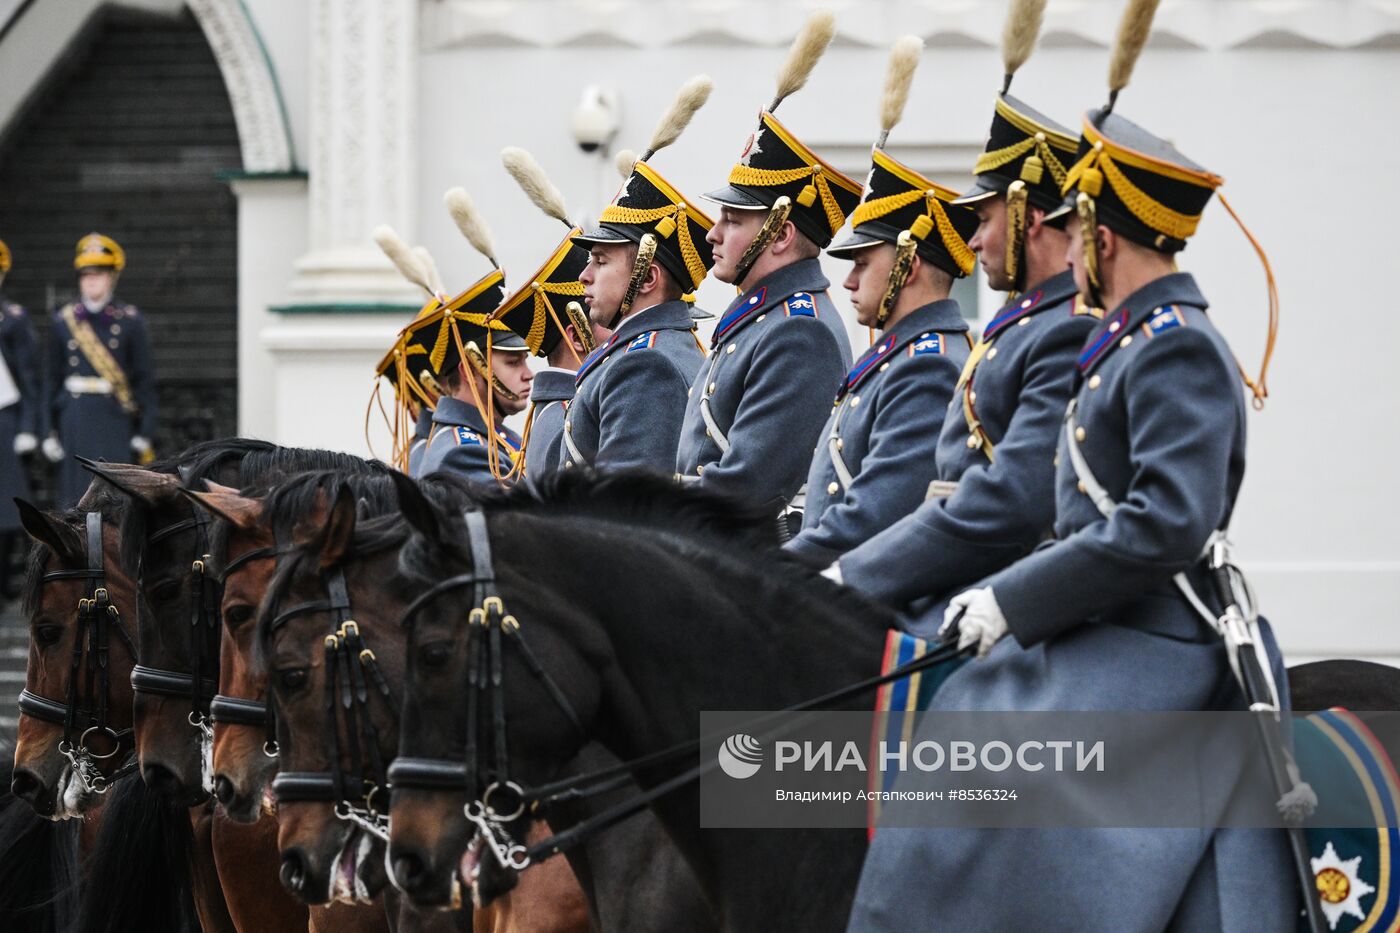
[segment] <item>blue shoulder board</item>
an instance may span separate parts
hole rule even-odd
[[[1187,326],[1184,317],[1176,306],[1164,306],[1153,313],[1152,317],[1143,325],[1143,331],[1149,339],[1165,331],[1178,327]]]
[[[469,428],[462,426],[455,427],[455,439],[458,446],[465,445],[482,445],[482,439],[478,433]]]
[[[635,350],[653,347],[657,332],[652,331],[641,334],[629,342],[623,352],[630,352]]]
[[[927,355],[941,355],[944,351],[943,334],[931,332],[922,335],[916,340],[910,344],[910,356]]]
[[[788,317],[795,316],[818,317],[814,299],[810,293],[796,292],[785,301],[785,310]]]

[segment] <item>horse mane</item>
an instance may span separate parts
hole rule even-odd
[[[507,490],[478,497],[487,512],[502,510],[536,511],[605,520],[718,541],[728,546],[740,541],[757,550],[777,550],[777,510],[743,505],[728,497],[677,482],[672,478],[650,471],[623,471],[601,474],[586,470],[559,470],[536,483],[521,484]]]
[[[39,817],[32,808],[8,791],[12,771],[13,743],[0,740],[0,781],[5,789],[0,795],[0,929],[26,931],[30,933],[66,933],[76,920],[81,877],[78,860],[78,824],[74,821],[53,822]]]
[[[201,929],[194,904],[190,868],[193,857],[193,833],[188,808],[169,802],[148,788],[137,773],[119,780],[107,796],[96,841],[85,862],[86,872],[84,896],[77,929],[81,933],[122,933],[139,930],[167,930],[176,933],[197,933]]]

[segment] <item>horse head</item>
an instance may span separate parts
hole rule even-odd
[[[21,524],[36,543],[29,562],[26,601],[31,637],[25,689],[22,693],[12,786],[14,794],[28,801],[40,815],[55,819],[74,818],[93,808],[118,774],[123,772],[133,745],[130,673],[138,658],[131,627],[136,615],[135,585],[121,567],[119,534],[111,518],[116,506],[90,489],[75,512],[47,513],[19,500]]]

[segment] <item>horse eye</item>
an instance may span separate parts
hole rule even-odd
[[[38,627],[33,634],[36,640],[41,647],[46,647],[57,643],[60,639],[62,635],[62,628],[55,625],[47,625]]]
[[[450,648],[448,644],[440,642],[424,646],[420,651],[420,657],[424,665],[431,668],[437,668],[443,666],[447,661],[450,655]]]
[[[223,615],[225,621],[229,628],[233,629],[249,621],[253,615],[253,607],[245,604],[236,604],[228,609]]]
[[[307,669],[291,669],[278,672],[279,682],[284,689],[291,690],[296,690],[305,684],[307,677]]]
[[[172,580],[163,583],[153,589],[151,595],[152,602],[159,603],[168,603],[178,598],[181,592],[182,587],[179,581]]]

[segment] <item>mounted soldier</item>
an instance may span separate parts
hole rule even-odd
[[[1053,541],[954,598],[946,616],[961,645],[975,648],[978,659],[952,673],[932,700],[935,707],[952,710],[1241,710],[1247,702],[1231,671],[1237,657],[1217,632],[1219,606],[1203,551],[1221,548],[1244,470],[1246,409],[1234,355],[1206,313],[1207,302],[1191,275],[1174,269],[1220,179],[1112,109],[1149,31],[1155,1],[1133,0],[1124,18],[1110,71],[1110,103],[1088,114],[1065,188],[1072,271],[1083,298],[1108,312],[1093,328],[1075,366],[1072,399],[1059,440]],[[1282,830],[1210,829],[1199,829],[1061,829],[882,831],[875,835],[851,921],[851,930],[894,930],[913,914],[932,927],[995,929],[1292,931],[1298,923],[1298,890]],[[1288,696],[1279,654],[1265,623],[1241,650],[1262,659],[1275,709]],[[1246,381],[1258,400],[1266,395],[1263,373]],[[1223,764],[1216,778],[1227,789],[1233,776]]]
[[[960,305],[949,297],[953,281],[972,272],[976,260],[966,241],[977,222],[972,210],[954,204],[957,193],[936,184],[893,158],[883,148],[888,134],[900,117],[924,43],[908,36],[894,45],[881,112],[882,126],[863,200],[852,215],[853,234],[827,253],[853,262],[846,283],[861,325],[880,331],[881,336],[855,363],[838,392],[832,413],[821,435],[807,478],[808,491],[801,531],[786,547],[821,567],[913,511],[924,499],[934,472],[939,429],[971,343]]]
[[[158,423],[153,364],[145,320],[136,307],[114,298],[115,285],[127,261],[123,249],[111,238],[93,232],[79,240],[73,265],[79,277],[80,297],[52,312],[49,339],[48,401],[51,406],[52,431],[42,444],[45,457],[59,466],[55,495],[57,507],[72,508],[87,488],[91,478],[74,457],[113,462],[148,461],[153,458],[152,440]]]
[[[782,100],[802,86],[835,32],[830,13],[816,13],[803,27],[780,74],[777,95],[759,121],[725,187],[704,196],[720,205],[721,215],[707,238],[714,247],[714,277],[743,289],[717,321],[707,360],[691,387],[676,459],[676,470],[681,480],[779,514],[795,504],[831,402],[852,360],[844,324],[826,292],[829,286],[817,259],[861,198],[861,185],[828,165],[772,115]],[[795,515],[782,521],[784,535],[795,530]]]
[[[964,366],[937,437],[937,476],[927,501],[879,534],[841,557],[837,570],[842,581],[901,610],[920,600],[933,603],[914,630],[928,636],[942,624],[942,604],[958,591],[1024,556],[1048,534],[1054,514],[1054,453],[1063,412],[1071,393],[1074,361],[1096,319],[1081,301],[1068,265],[1066,233],[1044,219],[1061,204],[1060,190],[1075,156],[1077,140],[1070,131],[1008,93],[1012,78],[1030,55],[1040,30],[1043,2],[1013,4],[1003,38],[1004,85],[996,100],[986,150],[976,161],[976,186],[956,202],[976,210],[979,223],[969,245],[978,256],[990,287],[1010,294],[1007,303],[993,316]]]
[[[394,414],[388,425],[393,436],[392,465],[413,476],[425,450],[431,430],[432,415],[440,394],[440,387],[426,363],[432,346],[427,342],[434,334],[430,329],[413,325],[437,309],[438,303],[433,299],[399,335],[390,350],[380,361],[376,368],[376,375],[389,380],[395,393]]]

